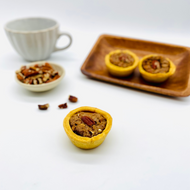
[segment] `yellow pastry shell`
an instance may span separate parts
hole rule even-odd
[[[121,77],[125,77],[131,74],[137,66],[138,64],[138,60],[139,62],[137,55],[132,52],[128,50],[114,50],[116,51],[111,51],[110,53],[105,56],[105,60],[106,66],[110,74],[112,74],[114,76]],[[115,65],[110,62],[110,57],[111,55],[116,53],[120,53],[121,52],[126,53],[130,55],[134,58],[134,62],[132,66],[127,67],[123,68],[125,67],[120,67]]]
[[[148,58],[155,56],[158,56],[156,55],[151,54],[146,56],[145,56],[140,60],[139,65],[139,70],[143,78],[147,81],[157,83],[163,82],[169,78],[169,77],[175,73],[176,67],[170,59],[166,58],[169,62],[170,63],[170,67],[169,72],[165,73],[159,73],[153,74],[148,72],[143,69],[142,65],[143,61],[147,59]]]
[[[112,117],[108,113],[97,108],[85,106],[84,107],[80,107],[69,112],[67,116],[65,118],[63,122],[63,125],[66,133],[73,144],[78,147],[84,149],[92,149],[99,146],[101,144],[102,144],[110,130],[112,126]],[[71,117],[71,116],[80,111],[87,111],[99,113],[107,119],[107,123],[106,127],[103,132],[98,135],[91,138],[85,137],[80,136],[74,133],[71,128],[69,121]]]

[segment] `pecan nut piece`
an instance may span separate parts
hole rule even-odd
[[[90,118],[86,116],[82,116],[81,118],[84,123],[91,127],[92,126],[96,123]]]
[[[22,66],[21,69],[22,72],[24,70],[28,68],[26,66]]]
[[[55,75],[54,78],[47,80],[46,83],[48,83],[54,81],[60,77],[59,75]]]
[[[29,69],[24,69],[24,71],[23,69],[21,73],[26,77],[33,76],[39,74],[39,72],[38,71],[34,71]]]
[[[25,77],[20,73],[15,74],[17,75],[18,80],[22,81]]]
[[[45,65],[45,66],[51,68],[49,69],[53,69],[51,65],[50,64],[46,62]]]
[[[61,109],[63,109],[68,107],[67,104],[68,103],[63,103],[65,104],[61,104],[57,106]]]
[[[43,105],[38,105],[39,109],[42,110],[47,110],[49,106],[49,104],[45,104]]]
[[[74,96],[70,95],[69,97],[69,101],[73,102],[77,102],[78,100],[78,98]]]
[[[160,69],[160,62],[156,60],[153,60],[152,64],[152,68],[155,69]]]

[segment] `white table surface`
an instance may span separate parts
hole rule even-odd
[[[147,0],[121,1],[96,0],[89,1],[79,0],[62,1],[57,0],[39,1],[9,0],[1,1],[0,20],[1,25],[0,36],[0,84],[1,88],[0,101],[0,190],[57,190],[70,189],[85,190],[89,189],[96,190],[190,190],[190,97],[182,98],[172,98],[101,82],[89,79],[80,72],[80,68],[97,39],[103,33],[181,45],[190,46],[190,16],[189,12],[190,2],[185,0],[177,1],[155,1]],[[47,60],[62,65],[66,71],[66,76],[58,87],[51,91],[40,93],[33,93],[21,88],[14,80],[14,71],[27,62],[18,55],[11,46],[3,30],[3,26],[7,21],[17,18],[31,16],[42,16],[56,19],[60,24],[60,30],[69,32],[73,38],[73,45],[65,51],[55,53]],[[62,125],[63,120],[68,112],[80,106],[94,106],[109,112],[113,118],[113,126],[104,143],[98,148],[86,151],[76,148],[67,137]],[[75,104],[68,102],[68,109],[61,110],[56,106],[66,102],[70,94],[78,97],[79,101]],[[37,104],[50,103],[50,108],[46,111],[38,111]],[[58,43],[59,47],[67,40],[63,38]]]

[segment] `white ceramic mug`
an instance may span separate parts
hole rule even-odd
[[[8,22],[5,26],[5,30],[8,37],[12,45],[17,52],[25,59],[29,61],[37,61],[44,60],[48,58],[52,52],[63,50],[67,48],[71,45],[72,41],[72,37],[67,33],[61,32],[59,32],[59,24],[54,20],[46,18],[37,18],[33,17],[35,18],[27,18],[19,19],[12,21]],[[57,40],[61,35],[65,35],[70,39],[69,44],[65,47],[61,48],[57,48],[56,45]]]

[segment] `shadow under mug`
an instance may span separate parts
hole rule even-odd
[[[46,18],[24,18],[8,22],[5,26],[5,30],[9,40],[12,45],[17,52],[25,59],[29,61],[37,61],[44,60],[48,58],[52,52],[63,50],[67,48],[71,45],[72,41],[72,37],[67,33],[61,32],[59,32],[59,24],[54,20]],[[57,39],[63,35],[68,36],[69,40],[69,44],[66,46],[62,48],[57,48],[56,45]]]

